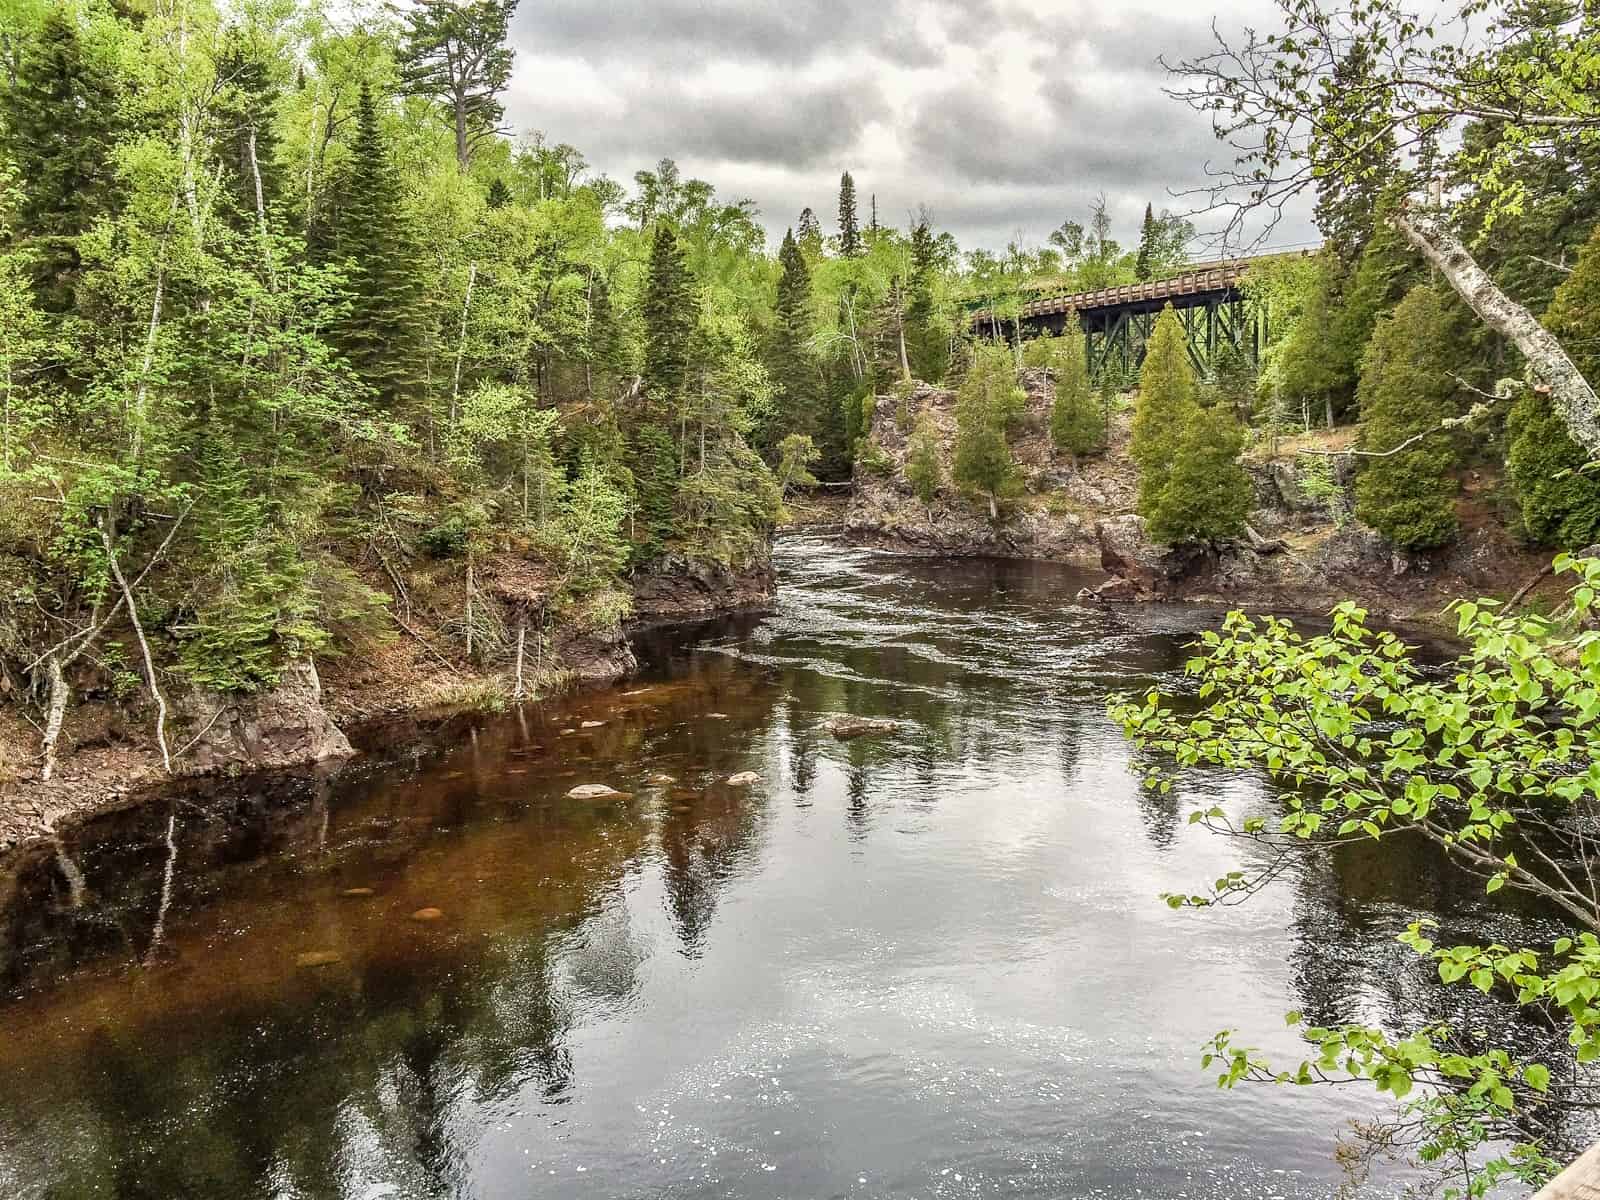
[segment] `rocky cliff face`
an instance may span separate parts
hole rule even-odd
[[[910,554],[1039,558],[1098,567],[1100,557],[1095,525],[1100,515],[1132,510],[1136,480],[1125,457],[1126,419],[1115,425],[1110,453],[1082,460],[1077,471],[1055,453],[1049,437],[1049,415],[1054,391],[1042,370],[1022,373],[1028,406],[1011,432],[1011,446],[1024,478],[1025,496],[1007,507],[999,522],[991,522],[985,507],[970,501],[950,482],[955,434],[955,393],[919,383],[906,396],[878,396],[868,437],[882,455],[857,465],[852,498],[845,516],[845,533],[856,540]],[[932,505],[922,504],[904,475],[910,434],[925,416],[940,433],[943,484]]]
[[[844,530],[856,541],[907,554],[1037,558],[1104,569],[1111,578],[1096,594],[1102,600],[1179,599],[1322,611],[1343,599],[1355,598],[1380,615],[1401,618],[1433,616],[1458,595],[1509,594],[1541,567],[1544,556],[1521,549],[1494,521],[1464,520],[1465,533],[1455,544],[1431,555],[1401,554],[1349,515],[1348,489],[1355,471],[1350,457],[1247,456],[1256,496],[1245,536],[1220,546],[1168,546],[1151,543],[1136,509],[1138,472],[1127,455],[1131,410],[1124,402],[1112,413],[1108,450],[1074,465],[1055,452],[1047,430],[1054,389],[1043,372],[1029,370],[1020,376],[1028,402],[1009,439],[1024,481],[1023,494],[1004,506],[999,520],[990,520],[985,503],[964,497],[950,482],[956,396],[950,391],[919,383],[905,394],[877,398],[869,435],[874,448],[858,464]],[[905,475],[909,436],[925,415],[939,432],[944,482],[931,506],[917,499]],[[1319,495],[1312,479],[1321,463],[1330,463],[1337,492]]]
[[[771,607],[776,589],[776,578],[768,559],[737,570],[670,556],[649,572],[636,576],[632,582],[634,598],[633,620],[642,624],[670,623],[722,613],[758,611]]]

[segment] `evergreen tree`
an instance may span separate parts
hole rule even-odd
[[[1590,465],[1589,456],[1573,440],[1545,394],[1531,391],[1517,400],[1507,420],[1508,472],[1515,487],[1525,531],[1535,544],[1568,550],[1579,550],[1600,540],[1600,477]],[[1575,268],[1557,288],[1543,322],[1558,337],[1581,373],[1593,383],[1600,383],[1600,228],[1598,224],[1579,254]]]
[[[405,38],[396,58],[407,94],[429,96],[444,105],[453,130],[459,170],[467,171],[473,146],[496,133],[505,111],[498,94],[509,84],[514,53],[507,43],[509,21],[518,0],[417,0],[403,12],[406,23]]]
[[[1516,492],[1524,533],[1533,544],[1574,552],[1600,541],[1600,477],[1588,469],[1589,457],[1568,433],[1565,424],[1553,408],[1547,396],[1530,390],[1514,404],[1507,420],[1507,470]]]
[[[860,256],[864,250],[858,223],[856,194],[853,176],[847,171],[841,176],[838,201],[839,245],[841,257],[852,258]]]
[[[1382,191],[1396,176],[1399,166],[1393,133],[1383,122],[1382,114],[1374,112],[1372,124],[1365,129],[1348,129],[1341,121],[1339,134],[1344,145],[1361,144],[1364,148],[1357,161],[1352,160],[1344,170],[1317,172],[1317,197],[1313,216],[1340,269],[1335,277],[1341,277],[1356,265],[1382,218],[1379,203]],[[1358,39],[1333,69],[1330,92],[1337,102],[1355,94],[1369,83],[1374,72],[1370,46]]]
[[[938,383],[944,378],[949,366],[949,338],[937,320],[934,289],[938,264],[938,245],[925,214],[920,216],[911,229],[910,246],[912,270],[909,301],[905,315],[907,350],[913,375],[927,382]]]
[[[991,519],[998,519],[998,500],[1016,489],[1019,475],[1007,440],[1007,427],[1024,406],[1026,395],[1017,384],[1012,355],[1008,348],[999,344],[986,344],[976,348],[974,361],[961,385],[956,406],[957,427],[953,471],[955,483],[986,498]]]
[[[1359,400],[1364,422],[1360,443],[1365,449],[1382,454],[1409,443],[1404,450],[1368,459],[1355,487],[1355,515],[1402,549],[1419,550],[1441,546],[1455,536],[1457,521],[1453,502],[1458,487],[1451,473],[1458,461],[1454,440],[1439,427],[1444,419],[1459,415],[1462,399],[1454,376],[1466,358],[1461,313],[1430,285],[1413,288],[1390,315],[1380,320],[1365,357],[1359,387]]]
[[[338,343],[359,375],[385,402],[398,403],[412,396],[421,384],[424,317],[414,238],[403,204],[399,179],[390,160],[371,91],[364,83],[358,100],[356,140],[352,148],[353,163],[345,186],[338,227],[338,255],[348,261],[349,312],[339,331]]]
[[[19,198],[14,207],[18,234],[34,255],[41,306],[61,312],[72,306],[72,286],[79,268],[78,238],[118,201],[118,189],[111,151],[119,135],[119,87],[110,69],[81,37],[74,8],[53,4],[36,34],[26,40],[16,70],[15,84],[0,94],[4,147],[15,166]]]
[[[820,254],[823,241],[823,236],[820,225],[813,210],[806,206],[799,215],[796,235],[798,243],[807,255],[814,258]]]
[[[653,418],[668,419],[680,400],[690,362],[693,335],[698,316],[692,279],[676,232],[667,221],[658,221],[654,230],[643,311],[646,340],[643,385]]]
[[[786,233],[778,254],[781,271],[776,294],[768,358],[770,375],[779,392],[782,431],[808,435],[828,460],[827,472],[842,465],[845,446],[821,444],[825,432],[824,405],[821,376],[809,342],[813,336],[812,289],[809,267],[791,231]],[[774,438],[764,439],[769,445]]]
[[[919,418],[909,441],[905,471],[907,480],[914,492],[924,505],[931,507],[943,482],[938,433],[929,416],[925,413]]]
[[[1578,255],[1575,267],[1557,289],[1544,317],[1545,326],[1559,338],[1574,364],[1590,383],[1600,388],[1600,224],[1597,224]]]
[[[656,221],[643,308],[645,360],[642,376],[645,406],[634,427],[630,441],[639,515],[645,536],[643,553],[651,554],[672,535],[681,456],[672,436],[672,421],[684,402],[684,390],[693,352],[693,341],[698,315],[693,284],[676,232],[666,220]]]
[[[1414,284],[1422,282],[1423,274],[1420,258],[1386,217],[1390,206],[1401,201],[1400,197],[1390,193],[1380,202],[1377,222],[1348,283],[1337,290],[1339,308],[1329,327],[1341,362],[1352,378],[1359,375],[1363,354],[1380,317],[1393,310]]]
[[[280,182],[277,160],[278,139],[274,117],[278,88],[273,64],[261,46],[254,44],[236,31],[231,31],[218,58],[217,75],[220,86],[215,106],[213,123],[222,156],[226,193],[241,227],[258,228],[258,199],[261,211],[269,210],[279,198]]]
[[[510,189],[502,177],[496,176],[491,183],[486,196],[486,204],[491,210],[504,208],[513,202],[513,197]]]
[[[1158,542],[1215,541],[1241,533],[1252,498],[1251,480],[1237,460],[1244,443],[1243,430],[1225,405],[1201,408],[1180,320],[1170,303],[1158,319],[1146,352],[1129,450],[1140,470],[1138,512],[1145,518],[1150,537]]]
[[[1051,350],[1047,364],[1052,372],[1055,390],[1050,421],[1052,440],[1057,449],[1068,454],[1073,470],[1077,469],[1078,457],[1100,449],[1104,441],[1105,427],[1101,406],[1091,387],[1087,366],[1084,339],[1079,331],[1075,313],[1068,313],[1066,332],[1059,337],[1037,340],[1049,342]]]
[[[1197,418],[1196,381],[1187,350],[1182,323],[1169,303],[1157,319],[1146,349],[1132,427],[1129,452],[1140,471],[1138,511],[1148,519],[1166,489],[1182,431]]]
[[[1142,225],[1140,243],[1136,258],[1135,271],[1136,280],[1147,281],[1153,277],[1153,259],[1157,251],[1156,243],[1157,229],[1152,206],[1147,203]]]
[[[1218,406],[1208,409],[1196,409],[1188,423],[1178,433],[1175,456],[1165,487],[1148,510],[1141,508],[1151,538],[1158,543],[1203,542],[1212,543],[1241,534],[1254,497],[1250,477],[1238,460],[1245,441],[1243,428],[1227,408]]]

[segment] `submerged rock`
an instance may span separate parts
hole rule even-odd
[[[847,740],[870,735],[883,735],[897,732],[900,728],[900,721],[884,718],[872,718],[845,714],[841,714],[829,718],[821,723],[821,728],[840,740]]]
[[[348,898],[361,898],[370,897],[375,894],[375,889],[368,887],[354,887],[343,890],[341,895]]]
[[[732,775],[725,781],[728,786],[741,787],[754,785],[762,782],[762,777],[755,771],[746,771]]]
[[[662,787],[669,787],[677,782],[676,778],[670,774],[662,773],[653,773],[646,777],[646,783],[651,786]]]
[[[419,909],[411,914],[411,919],[420,922],[427,922],[436,921],[442,918],[444,914],[439,908],[429,906]]]
[[[572,788],[566,793],[568,799],[589,800],[619,797],[625,794],[607,784],[596,783],[578,785]]]
[[[342,961],[342,956],[339,952],[326,950],[305,952],[298,955],[294,961],[297,968],[316,968],[335,964]]]
[[[585,730],[599,728],[607,724],[605,720],[586,720],[581,723],[580,728]]]

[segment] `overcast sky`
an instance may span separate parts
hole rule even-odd
[[[686,173],[712,181],[722,197],[755,199],[774,238],[810,204],[829,233],[835,229],[838,174],[848,168],[856,178],[863,225],[874,192],[882,222],[900,224],[921,203],[964,245],[1000,248],[1017,233],[1037,245],[1066,218],[1083,220],[1095,193],[1106,193],[1121,239],[1131,240],[1147,202],[1181,211],[1194,204],[1167,193],[1202,182],[1206,162],[1222,155],[1206,119],[1163,95],[1158,53],[1175,59],[1207,48],[1213,19],[1226,35],[1270,23],[1271,0],[1227,0],[1207,6],[1183,0],[523,0],[511,29],[518,56],[507,105],[511,129],[575,144],[596,168],[630,187],[633,173],[670,154]],[[1275,245],[1314,237],[1302,213],[1273,235]]]

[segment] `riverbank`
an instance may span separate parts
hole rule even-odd
[[[519,700],[515,665],[478,666],[451,635],[449,603],[419,611],[415,605],[393,615],[395,630],[323,657],[290,662],[276,687],[245,699],[198,691],[172,691],[166,727],[172,769],[164,766],[155,735],[156,708],[144,698],[91,694],[67,710],[55,770],[43,780],[37,755],[39,731],[31,717],[17,704],[0,705],[0,853],[54,835],[66,824],[139,802],[143,796],[173,780],[250,774],[340,762],[357,756],[361,729],[407,717],[433,722],[456,713],[501,709]],[[539,700],[611,686],[634,675],[639,665],[630,639],[641,632],[728,614],[764,611],[772,602],[777,580],[768,561],[741,571],[671,559],[654,572],[634,578],[626,604],[608,592],[568,616],[523,655],[521,699]]]
[[[1349,514],[1353,461],[1347,454],[1351,430],[1287,439],[1253,448],[1243,459],[1256,491],[1245,538],[1217,548],[1167,546],[1151,542],[1136,509],[1138,473],[1128,454],[1133,401],[1127,395],[1112,401],[1106,451],[1073,462],[1055,451],[1048,432],[1053,388],[1044,370],[1030,369],[1020,373],[1027,404],[1008,437],[1023,485],[991,521],[985,503],[965,497],[950,483],[956,429],[955,392],[919,383],[902,394],[878,396],[844,520],[844,534],[856,543],[913,555],[1010,558],[1055,562],[1104,572],[1108,580],[1093,593],[1107,602],[1162,600],[1324,612],[1342,600],[1355,599],[1381,619],[1438,625],[1449,602],[1461,597],[1521,595],[1532,603],[1554,603],[1564,588],[1545,573],[1552,555],[1520,545],[1496,516],[1493,498],[1499,481],[1480,471],[1463,477],[1458,510],[1462,532],[1450,546],[1427,554],[1400,552]],[[939,435],[942,483],[930,504],[917,497],[905,473],[911,431],[925,418]]]

